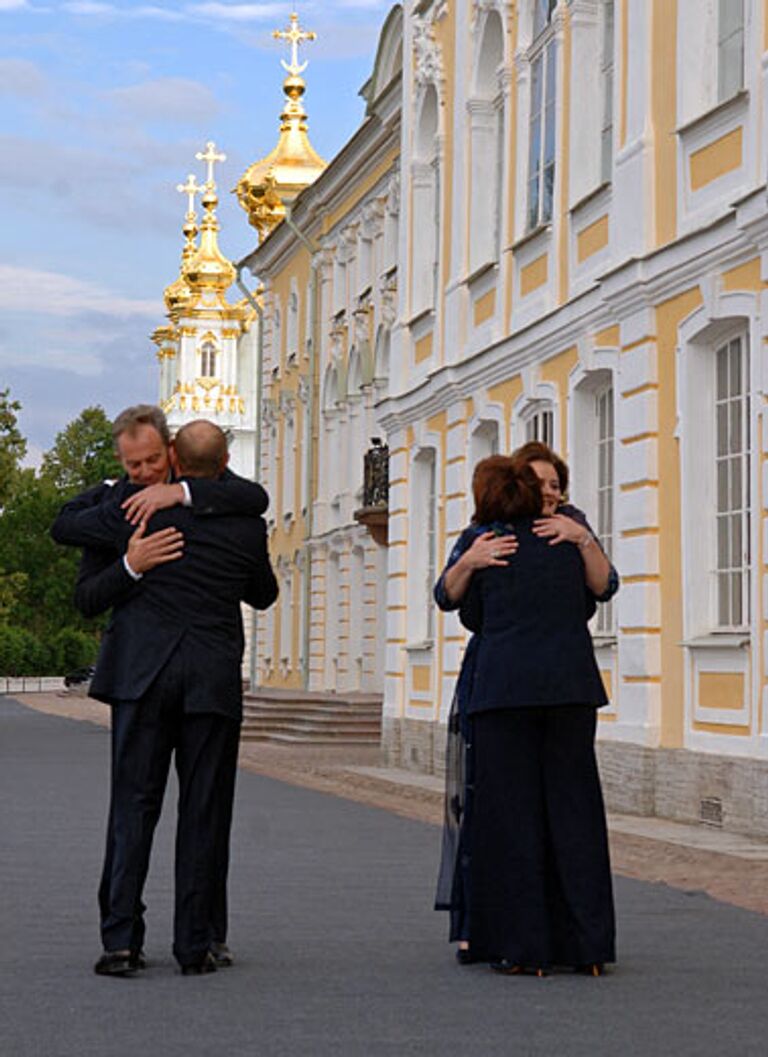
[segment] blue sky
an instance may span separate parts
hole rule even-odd
[[[378,36],[391,4],[388,0],[298,0],[294,3],[244,3],[159,0],[155,3],[0,0],[0,187],[3,217],[0,262],[0,389],[8,386],[23,405],[21,423],[34,459],[84,407],[98,403],[111,415],[129,403],[157,399],[155,348],[147,337],[163,319],[162,289],[177,276],[185,198],[174,189],[193,170],[204,180],[204,168],[193,156],[212,138],[228,161],[218,168],[222,250],[233,260],[243,256],[255,245],[255,234],[230,191],[248,164],[269,152],[277,140],[285,47],[272,39],[272,29],[285,28],[294,6],[304,27],[318,31],[318,40],[302,48],[302,59],[308,59],[306,105],[312,142],[323,158],[330,159],[361,123],[364,107],[357,93],[371,72]]]

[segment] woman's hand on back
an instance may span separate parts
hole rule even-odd
[[[509,557],[516,553],[519,545],[516,536],[512,534],[499,536],[494,531],[489,531],[476,537],[471,546],[463,556],[467,567],[473,570],[497,566],[505,566]]]
[[[581,546],[592,539],[591,533],[584,525],[563,514],[555,514],[551,516],[536,519],[533,524],[532,530],[535,536],[549,539],[550,545],[557,544],[563,542],[569,542]]]

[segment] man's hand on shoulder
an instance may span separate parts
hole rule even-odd
[[[183,535],[178,529],[170,527],[145,536],[147,522],[143,519],[129,539],[125,557],[132,572],[138,576],[159,565],[182,558],[184,541]]]
[[[135,526],[147,520],[157,511],[184,504],[186,499],[186,491],[181,483],[158,483],[147,487],[133,494],[121,504],[124,511],[126,520]]]

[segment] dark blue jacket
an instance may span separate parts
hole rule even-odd
[[[518,537],[519,549],[504,568],[492,567],[475,572],[461,608],[471,610],[476,633],[475,656],[467,703],[468,713],[503,708],[565,704],[605,705],[608,701],[595,659],[587,621],[594,603],[585,581],[583,562],[577,546],[568,542],[552,546],[532,533],[530,519],[516,521],[511,527]]]

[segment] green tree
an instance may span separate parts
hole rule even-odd
[[[40,636],[47,637],[64,627],[83,629],[90,627],[75,609],[72,599],[79,557],[77,549],[58,547],[50,538],[50,527],[61,505],[62,497],[53,483],[28,469],[20,472],[14,492],[9,498],[0,517],[0,572],[3,576],[23,574],[23,583],[8,606],[6,621]]]
[[[115,457],[110,422],[101,406],[88,407],[58,434],[53,446],[43,457],[40,473],[41,478],[52,483],[59,490],[61,500],[70,495],[76,494],[107,478],[119,477],[123,470]]]
[[[27,447],[26,442],[18,428],[16,413],[21,410],[21,405],[10,398],[10,389],[0,390],[0,508],[3,506],[13,489],[19,470],[19,466],[26,453]]]

